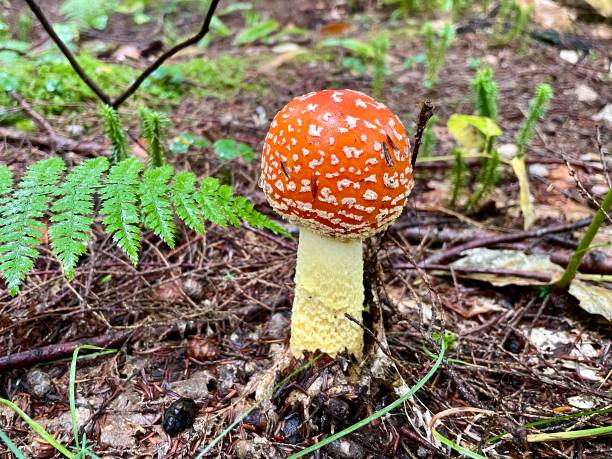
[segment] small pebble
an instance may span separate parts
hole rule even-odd
[[[31,394],[39,398],[41,398],[48,394],[53,388],[51,379],[48,374],[41,370],[36,368],[27,373],[26,381],[30,389]]]
[[[284,314],[280,313],[273,314],[268,322],[266,331],[268,336],[273,339],[283,339],[287,338],[289,331],[290,325],[290,321]]]
[[[83,135],[85,131],[85,128],[81,125],[77,124],[73,124],[68,126],[67,126],[66,130],[71,137],[75,139],[80,139]]]
[[[350,413],[350,409],[349,404],[345,401],[339,398],[334,398],[329,401],[328,405],[329,413],[335,418],[341,420],[348,420]]]
[[[301,442],[301,436],[298,430],[302,421],[302,416],[298,413],[292,413],[284,418],[284,424],[282,430],[285,437],[287,443],[294,444]]]
[[[196,300],[200,300],[203,296],[203,288],[201,283],[197,280],[192,277],[187,277],[183,282],[183,289],[186,294],[192,299]]]
[[[560,58],[572,64],[576,64],[579,60],[579,56],[577,52],[573,50],[561,50],[560,53]]]
[[[364,449],[357,443],[349,439],[343,438],[330,443],[326,448],[326,450],[330,455],[330,456],[336,459],[363,459],[366,455]]]

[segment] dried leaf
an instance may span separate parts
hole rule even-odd
[[[519,183],[519,204],[523,217],[525,230],[529,229],[532,226],[536,219],[533,203],[533,198],[530,192],[529,179],[527,173],[524,157],[514,156],[511,161],[511,165]]]
[[[579,300],[580,307],[591,314],[599,314],[606,318],[607,320],[612,321],[612,290],[599,286],[589,284],[579,280],[574,280],[570,286],[569,291],[570,294]]]
[[[552,282],[559,279],[564,269],[550,261],[549,255],[539,254],[526,254],[520,251],[512,250],[496,250],[485,248],[475,248],[463,252],[464,257],[452,263],[452,267],[475,268],[490,268],[546,274],[552,276]],[[516,276],[482,273],[456,273],[460,276],[488,282],[496,286],[517,285],[545,285],[548,283],[539,280]]]

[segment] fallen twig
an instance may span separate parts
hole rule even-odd
[[[541,282],[550,283],[552,280],[552,276],[548,274],[540,272],[493,268],[467,267],[458,267],[440,264],[420,264],[416,267],[410,263],[395,263],[392,268],[401,269],[422,269],[427,270],[454,271],[458,273],[470,273],[487,274],[505,276],[512,276],[536,280]]]
[[[415,226],[406,228],[398,229],[402,236],[410,240],[419,241],[425,237],[429,240],[436,242],[447,242],[462,243],[469,241],[495,238],[501,234],[491,231],[475,231],[467,229],[457,229],[446,227],[440,228],[437,226]],[[584,273],[605,274],[612,274],[612,257],[597,256],[597,252],[593,252],[584,258],[580,266],[580,272]],[[516,245],[518,250],[528,250],[532,253],[538,253],[542,252],[550,256],[552,262],[561,266],[566,267],[575,249],[575,243],[572,251],[564,250],[556,250],[548,252],[539,251],[527,243],[519,244]],[[555,239],[552,237],[549,239],[556,243],[562,243],[567,245],[569,241]]]
[[[0,138],[10,143],[22,145],[25,144],[30,144],[43,149],[55,149],[93,156],[107,153],[109,149],[105,146],[97,143],[85,142],[79,142],[59,135],[53,136],[34,136],[18,131],[0,127]]]
[[[420,111],[417,122],[417,129],[414,141],[414,147],[412,152],[411,161],[412,166],[414,167],[416,162],[417,157],[419,152],[423,134],[428,121],[433,115],[434,107],[430,100],[426,100],[422,105]]]
[[[212,0],[200,30],[193,36],[179,43],[161,55],[143,71],[129,87],[114,100],[107,94],[91,79],[80,65],[74,55],[56,33],[43,12],[34,0],[25,0],[28,5],[47,33],[53,40],[70,63],[75,71],[83,81],[95,94],[104,103],[111,106],[116,109],[126,101],[137,90],[147,77],[157,69],[167,60],[181,50],[196,43],[200,40],[208,33],[211,21],[217,6],[220,0]]]
[[[37,125],[48,133],[51,138],[56,138],[57,134],[56,133],[48,121],[44,117],[34,110],[30,104],[19,94],[13,91],[11,95],[20,105],[23,110],[30,116]]]
[[[457,256],[466,250],[479,247],[484,247],[502,243],[519,241],[525,239],[541,237],[548,234],[572,231],[588,226],[591,222],[593,218],[586,218],[570,224],[556,224],[548,227],[531,230],[498,235],[485,238],[475,239],[439,252],[430,256],[421,263],[425,265],[437,264]]]

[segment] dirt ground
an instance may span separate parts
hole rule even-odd
[[[510,168],[504,167],[501,182],[477,212],[459,214],[448,209],[448,162],[421,163],[416,169],[416,184],[405,212],[385,235],[372,242],[380,268],[366,325],[375,328],[377,317],[383,320],[389,349],[383,356],[368,333],[366,339],[371,357],[361,368],[349,359],[323,357],[279,387],[273,386],[303,364],[287,355],[297,241],[250,228],[225,230],[211,225],[203,237],[182,228],[177,247],[171,251],[149,234],[143,239],[141,260],[135,269],[96,225],[94,239],[69,284],[49,251],[45,251],[17,297],[11,298],[0,284],[0,356],[83,338],[128,332],[115,354],[78,362],[77,397],[79,424],[99,457],[192,458],[264,393],[266,399],[212,449],[208,457],[283,458],[365,417],[396,399],[398,385],[412,386],[432,367],[430,332],[443,327],[457,338],[440,370],[405,406],[315,453],[318,458],[396,458],[453,457],[426,428],[433,415],[452,408],[460,409],[441,418],[437,431],[456,442],[460,435],[473,445],[504,431],[512,435],[483,450],[491,457],[611,458],[609,437],[559,442],[527,442],[525,423],[574,411],[608,408],[612,402],[610,372],[612,365],[610,323],[579,308],[570,295],[543,296],[539,286],[499,286],[446,271],[415,270],[411,265],[487,230],[505,232],[523,230],[517,203],[518,186]],[[435,155],[449,155],[454,144],[444,125],[451,113],[472,113],[470,57],[493,67],[499,87],[500,146],[511,144],[537,83],[549,82],[556,95],[528,152],[538,227],[578,221],[593,214],[594,204],[581,193],[563,160],[570,160],[582,185],[599,199],[608,191],[595,140],[597,122],[592,118],[612,101],[610,40],[597,36],[590,24],[578,23],[574,34],[589,44],[590,51],[573,64],[561,58],[562,47],[535,39],[498,48],[491,46],[490,29],[473,19],[462,19],[435,91],[424,90],[422,65],[404,68],[404,60],[423,51],[423,38],[408,26],[395,28],[389,58],[390,71],[382,98],[412,133],[421,100],[432,99],[440,118]],[[278,57],[269,46],[257,44],[237,49],[223,39],[197,57],[246,54],[257,58],[246,79],[258,85],[258,91],[243,90],[230,98],[198,98],[188,93],[172,106],[173,134],[188,132],[209,138],[230,137],[259,149],[273,115],[294,96],[322,88],[349,88],[370,92],[371,77],[352,74],[335,59],[289,59],[267,74],[260,67]],[[68,403],[68,362],[55,361],[0,373],[0,395],[12,400],[67,445],[72,441]],[[302,46],[315,50],[321,27],[336,20],[351,24],[350,36],[363,37],[382,28],[389,11],[366,9],[373,21],[358,20],[345,2],[307,2],[296,16],[289,2],[264,1],[257,7],[286,24],[292,21],[314,33]],[[206,150],[173,157],[176,168],[223,177],[267,215],[273,214],[257,184],[259,161],[225,163]],[[0,426],[29,457],[54,457],[54,450],[29,430],[7,408],[0,408]],[[179,396],[195,399],[199,409],[194,426],[172,438],[161,429],[164,410]],[[582,233],[569,231],[561,237],[543,237],[497,246],[537,253],[569,253]],[[86,141],[106,143],[96,122],[96,103],[83,103],[77,113],[52,117],[56,131],[70,136],[68,126],[88,119],[95,127],[86,133]],[[16,172],[50,153],[42,148],[5,142],[0,148],[0,158]],[[609,425],[609,413],[569,419],[539,428],[540,433]],[[577,91],[582,84],[591,88],[598,97],[580,102]],[[388,363],[382,375],[372,369],[378,359]],[[612,126],[602,123],[603,140],[609,143]],[[440,240],[439,231],[455,230],[454,238]],[[72,153],[63,156],[71,164],[82,158]],[[460,411],[466,408],[490,410],[493,414]],[[0,457],[11,457],[0,445]]]

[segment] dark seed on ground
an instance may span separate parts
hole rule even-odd
[[[187,398],[181,398],[172,403],[166,411],[164,415],[163,428],[168,435],[173,436],[192,426],[197,412],[197,407],[194,400]]]

